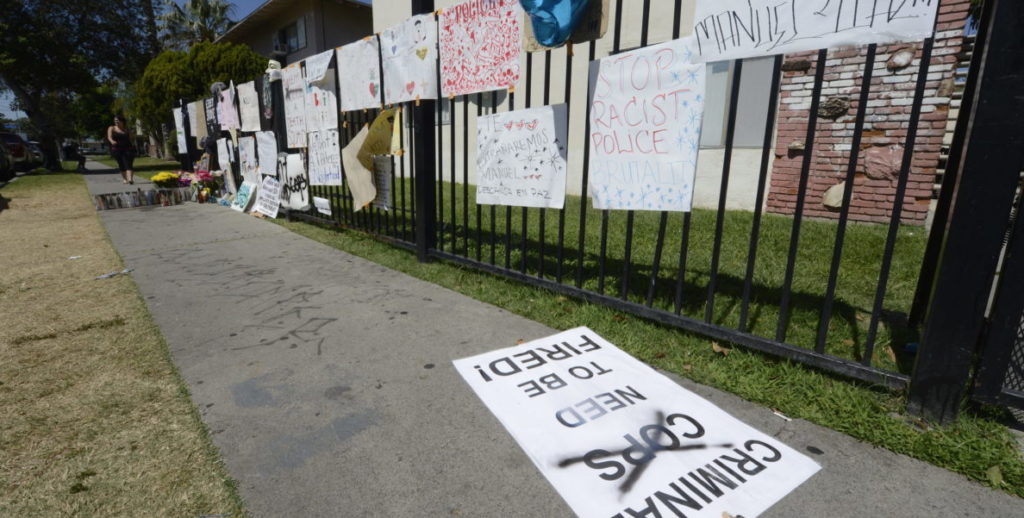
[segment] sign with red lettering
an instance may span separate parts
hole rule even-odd
[[[686,38],[610,56],[592,64],[591,81],[593,87],[590,116],[589,155],[590,192],[596,209],[671,211],[689,211],[692,204],[692,193],[699,146],[705,84],[705,64],[693,62],[692,39]]]
[[[477,203],[562,209],[564,205],[566,168],[567,108],[564,104],[497,113],[479,117],[477,124]]]
[[[581,517],[685,516],[691,518],[720,518],[725,515],[756,517],[816,473],[821,466],[784,443],[753,428],[691,392],[611,344],[584,326],[542,339],[454,361],[454,366],[574,511]]]
[[[439,18],[439,33],[442,91],[444,96],[454,96],[507,88],[515,84],[520,77],[521,21],[522,12],[518,8],[518,0],[470,0],[443,10]]]

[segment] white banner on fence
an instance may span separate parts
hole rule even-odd
[[[189,134],[194,138],[198,131],[198,124],[197,126],[198,119],[197,114],[196,105],[193,101],[193,103],[187,103],[187,110],[189,126]]]
[[[566,173],[567,112],[564,104],[485,115],[477,119],[477,203],[531,207],[562,208],[564,204]]]
[[[591,66],[592,97],[591,101],[589,147],[590,192],[596,209],[671,211],[689,211],[692,204],[692,194],[698,154],[705,85],[705,63],[692,64],[687,60],[692,54],[692,40],[685,38],[643,48],[602,59]]]
[[[339,132],[335,129],[326,130],[308,133],[309,175],[309,185],[342,185],[342,177],[341,158],[339,144]]]
[[[229,138],[219,138],[217,141],[217,153],[219,168],[221,170],[227,171],[228,175],[231,171],[231,164],[233,161],[233,155],[231,151],[231,144]]]
[[[285,181],[282,187],[282,206],[292,210],[302,211],[309,209],[309,192],[303,159],[301,154],[288,154],[286,158],[284,171]]]
[[[240,173],[245,181],[259,185],[260,181],[260,176],[257,167],[258,162],[255,144],[255,137],[239,137],[238,142]]]
[[[306,147],[306,117],[305,84],[302,71],[297,65],[290,65],[282,70],[282,86],[284,94],[284,105],[287,147],[292,148]]]
[[[173,108],[172,113],[174,119],[177,148],[179,154],[183,154],[187,153],[187,144],[186,142],[184,114],[181,108]]]
[[[693,34],[696,39],[698,59],[702,61],[719,61],[855,45],[921,40],[932,35],[939,0],[862,1],[846,0],[697,0]]]
[[[317,197],[313,196],[313,202],[315,207],[318,212],[325,215],[330,216],[332,215],[330,200],[325,198]]]
[[[575,512],[581,517],[682,516],[693,518],[720,518],[726,515],[757,516],[821,469],[815,462],[776,439],[754,429],[617,348],[584,326],[554,336],[452,362],[458,371]]]
[[[341,111],[347,111],[376,108],[381,107],[380,76],[379,69],[380,63],[378,39],[375,35],[371,37],[348,44],[337,49],[338,64],[337,71],[341,101]]]
[[[254,81],[238,84],[237,89],[242,131],[253,132],[260,130],[259,102]]]
[[[232,81],[231,86],[222,90],[220,96],[221,98],[218,104],[218,119],[222,130],[228,131],[240,128],[238,113],[235,103],[235,97],[236,95],[235,88]]]
[[[305,59],[305,72],[307,82],[314,83],[327,79],[327,72],[331,61],[334,56],[334,50],[332,49],[309,57]]]
[[[469,0],[443,10],[438,19],[442,92],[444,96],[461,95],[507,88],[515,84],[521,74],[519,61],[522,44],[521,13],[518,0]]]
[[[277,142],[275,133],[271,131],[262,131],[255,134],[257,145],[258,160],[257,167],[259,174],[266,176],[278,177],[277,164],[278,166],[278,157]]]
[[[418,99],[437,99],[437,25],[433,14],[424,14],[411,17],[401,24],[386,29],[380,34],[382,51],[385,92],[385,103],[390,104],[411,101]]]
[[[195,129],[192,133],[192,137],[196,139],[197,144],[202,145],[202,139],[208,136],[205,106],[204,105],[204,101],[200,100],[190,104],[195,110],[195,122],[191,124],[195,124]],[[190,108],[190,115],[192,109]]]
[[[267,216],[276,219],[281,202],[281,183],[275,178],[267,176],[262,179],[255,204],[254,210]]]
[[[329,50],[306,59],[306,98],[307,132],[333,129],[338,126],[338,105],[335,90],[335,74],[328,73],[328,66],[334,54],[334,50]]]

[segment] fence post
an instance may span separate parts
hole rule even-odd
[[[970,117],[970,127],[964,147],[950,152],[962,154],[960,177],[931,302],[929,306],[923,337],[911,381],[908,406],[910,412],[940,423],[952,421],[957,415],[972,370],[997,261],[1024,157],[1024,116],[1024,96],[1019,95],[1021,72],[1024,68],[1024,37],[1020,20],[1024,19],[1024,3],[1017,0],[986,0],[982,22],[986,27],[986,42],[981,42],[982,53],[974,58],[983,60],[971,112],[962,114]]]
[[[413,107],[413,123],[411,139],[416,140],[413,144],[415,151],[413,158],[413,168],[415,180],[416,211],[415,220],[415,241],[418,262],[426,262],[429,258],[429,251],[436,247],[436,209],[435,132],[436,128],[435,119],[435,100],[421,100],[419,106]],[[434,9],[434,0],[412,0],[412,15],[432,13]],[[440,95],[440,82],[438,87]]]

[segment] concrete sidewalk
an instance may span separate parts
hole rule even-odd
[[[155,317],[232,475],[239,481],[244,500],[254,516],[519,517],[572,516],[572,512],[452,367],[452,360],[552,334],[557,331],[461,295],[295,235],[274,224],[218,206],[187,203],[181,206],[103,211],[101,217]],[[784,421],[769,410],[710,388],[673,378],[740,419],[813,457],[823,469],[763,515],[771,517],[828,517],[1019,516],[1024,505],[1020,499],[988,489],[948,471],[853,440],[847,436],[800,420]],[[99,185],[104,174],[87,175],[89,186]]]

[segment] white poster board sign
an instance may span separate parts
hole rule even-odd
[[[243,212],[247,212],[254,201],[256,197],[256,192],[258,189],[257,184],[247,181],[243,181],[242,185],[237,190],[231,208],[237,211]]]
[[[254,81],[251,81],[237,85],[238,101],[241,120],[241,130],[249,132],[260,131],[259,101]]]
[[[306,117],[305,84],[301,69],[296,65],[290,65],[282,70],[282,85],[284,96],[284,105],[287,148],[300,148],[306,146]]]
[[[254,210],[271,218],[276,218],[278,213],[281,201],[281,183],[275,178],[267,176],[262,179],[256,200]]]
[[[219,138],[217,141],[217,156],[219,165],[219,169],[226,171],[230,173],[233,160],[233,155],[229,138]]]
[[[487,115],[478,118],[477,131],[477,203],[561,209],[564,204],[566,173],[567,112],[565,103]]]
[[[309,186],[303,161],[302,154],[288,154],[286,157],[284,171],[285,182],[282,186],[282,206],[289,209],[300,211],[309,209]]]
[[[443,10],[438,19],[442,94],[447,97],[508,88],[518,81],[520,74],[519,60],[522,44],[521,13],[518,0],[470,0]]]
[[[614,346],[584,326],[531,342],[455,361],[454,366],[568,504],[581,517],[684,516],[690,518],[720,518],[726,515],[755,517],[821,469],[815,462],[779,441],[747,425]]]
[[[592,98],[591,102],[589,146],[590,193],[596,209],[671,211],[687,211],[691,209],[694,178],[696,170],[705,87],[705,63],[692,64],[687,59],[693,54],[689,39],[678,39],[609,57],[592,64],[591,71]]]
[[[278,157],[277,142],[275,133],[271,131],[264,131],[255,133],[257,144],[257,169],[259,174],[266,176],[272,176],[276,178],[278,175],[277,167],[278,163]]]
[[[239,137],[238,142],[240,171],[245,181],[259,185],[260,177],[257,167],[258,162],[254,137]]]
[[[329,199],[314,196],[313,199],[314,206],[316,207],[317,212],[328,216],[332,216],[331,204]]]
[[[696,40],[696,50],[700,61],[717,61],[814,50],[844,46],[921,40],[932,35],[939,0],[859,1],[837,0],[697,0],[693,34]]]
[[[240,128],[238,113],[235,103],[235,89],[232,82],[232,86],[223,89],[220,94],[220,101],[217,106],[218,117],[222,130],[228,131]]]
[[[324,130],[336,128],[338,124],[338,106],[335,91],[335,75],[328,72],[328,67],[335,53],[334,50],[329,50],[306,59],[306,98],[307,132]]]
[[[348,111],[376,108],[381,107],[380,74],[380,63],[378,39],[375,35],[371,37],[348,44],[337,49],[338,66],[337,71],[341,101],[341,111]]]
[[[189,134],[194,138],[198,131],[198,127],[197,122],[198,120],[196,106],[195,102],[186,104],[187,108],[189,130]]]
[[[423,14],[411,17],[401,24],[384,30],[380,35],[383,60],[385,103],[390,104],[411,101],[418,99],[437,99],[437,25],[433,14]]]
[[[184,154],[188,152],[187,147],[184,124],[185,124],[183,112],[181,108],[173,108],[172,113],[174,119],[177,148],[178,154]]]
[[[309,177],[310,185],[342,185],[342,167],[339,143],[339,132],[335,129],[308,133]]]

